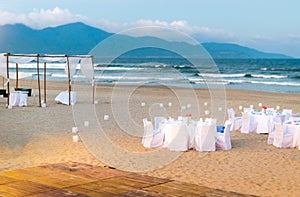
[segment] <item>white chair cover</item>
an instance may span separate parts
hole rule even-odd
[[[289,120],[292,116],[292,109],[283,109],[282,113],[284,116],[284,122],[286,121],[290,121]]]
[[[150,147],[153,148],[158,148],[163,146],[164,142],[164,133],[160,130],[154,130],[152,139]]]
[[[167,119],[164,117],[158,116],[160,117],[154,117],[154,120],[155,124],[154,129],[157,129],[155,130],[160,129],[160,125],[162,122],[163,121]]]
[[[240,130],[242,122],[242,117],[235,117],[235,112],[233,108],[229,108],[231,109],[228,109],[228,119],[231,123],[231,126],[230,131],[236,130]]]
[[[267,108],[266,110],[266,114],[270,115],[274,115],[276,111],[275,110],[274,108]]]
[[[197,123],[195,138],[195,149],[198,151],[215,151],[216,146],[215,144],[215,140],[216,126],[214,123],[213,125],[211,124],[203,123],[199,121]]]
[[[277,147],[278,148],[286,148],[293,147],[293,135],[291,133],[285,132],[283,125],[279,123],[274,123],[275,130],[274,134],[274,138],[273,145]]]
[[[244,108],[243,111],[245,113],[250,113],[254,110],[251,108]]]
[[[144,118],[143,120],[144,130],[144,134],[142,139],[142,143],[144,147],[149,148],[153,148],[162,147],[163,145],[163,141],[164,137],[163,133],[159,130],[154,130],[153,127],[152,122],[147,120],[147,118]]]
[[[254,120],[249,113],[242,113],[242,120],[241,133],[255,133],[256,131],[257,124]]]
[[[268,137],[267,143],[269,144],[273,144],[275,132],[275,128],[274,124],[277,123],[282,124],[282,121],[280,117],[274,117],[274,118],[270,120],[272,121],[271,124],[272,126],[269,132]]]
[[[225,128],[223,133],[218,132],[217,131],[215,136],[216,142],[216,148],[219,149],[226,150],[230,150],[232,148],[231,144],[230,131],[232,123],[228,120],[224,123]]]
[[[142,143],[144,147],[149,148],[151,147],[151,143],[153,134],[153,126],[151,122],[146,119],[148,118],[144,118],[143,120],[144,132],[142,140]]]

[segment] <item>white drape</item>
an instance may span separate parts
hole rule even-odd
[[[94,72],[92,61],[92,58],[83,58],[82,60],[81,58],[81,62],[80,67],[82,72],[85,76],[87,78],[93,80]]]
[[[42,57],[38,60],[42,63],[52,63],[54,62],[63,63],[67,61],[67,58],[65,57],[54,57],[57,56],[63,56],[61,55],[45,55],[48,57]]]
[[[18,56],[9,56],[9,61],[10,63],[14,63],[23,64],[31,62],[31,61],[36,60],[36,57],[32,57]]]
[[[1,54],[0,55],[0,75],[6,78],[7,77],[7,73],[6,60],[6,55],[5,57],[3,53]]]
[[[78,65],[80,60],[82,59],[78,57],[69,57],[70,73],[71,78],[74,74],[75,74],[77,65]],[[66,62],[65,69],[65,73],[68,74],[68,66]]]

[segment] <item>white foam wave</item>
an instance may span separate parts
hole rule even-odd
[[[271,78],[278,78],[276,79],[284,78],[288,78],[288,76],[278,75],[256,75],[255,74],[251,75],[252,77],[257,78],[268,78],[266,79]]]
[[[282,75],[271,75],[255,74],[247,74],[243,73],[237,74],[226,74],[210,73],[198,73],[197,75],[204,77],[213,78],[244,78],[242,77],[251,78],[267,78],[265,79],[276,78],[278,79],[283,78],[288,78],[288,76]]]
[[[252,81],[249,83],[258,84],[273,85],[288,86],[300,86],[300,83],[284,82],[274,82],[258,81]]]

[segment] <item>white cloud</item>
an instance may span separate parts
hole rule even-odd
[[[75,15],[71,13],[68,9],[62,9],[58,7],[56,7],[52,10],[48,9],[47,10],[43,9],[37,10],[39,9],[35,9],[31,12],[27,14],[20,14],[18,15],[13,13],[7,12],[0,12],[0,16],[1,20],[0,23],[1,25],[6,24],[22,23],[30,27],[37,29],[45,28],[46,27],[51,27],[60,25],[73,22],[81,21],[83,22],[88,20],[88,18],[80,15]]]
[[[191,36],[198,40],[203,41],[226,41],[233,40],[235,36],[232,34],[226,32],[222,29],[218,28],[213,28],[202,26],[203,27],[195,26],[191,26],[187,21],[183,20],[179,20],[168,22],[160,20],[151,20],[141,19],[133,22],[120,24],[105,19],[101,19],[97,21],[88,18],[88,17],[76,14],[71,13],[68,9],[64,9],[57,7],[51,9],[34,9],[30,13],[24,14],[18,14],[7,12],[0,11],[0,19],[1,17],[0,25],[7,24],[22,23],[26,25],[35,29],[41,29],[47,27],[52,27],[69,23],[76,22],[83,22],[90,25],[98,27],[107,31],[117,33],[129,29],[140,27],[151,26],[155,26],[173,29]]]

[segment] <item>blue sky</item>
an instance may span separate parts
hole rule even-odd
[[[282,53],[300,58],[300,0],[280,0],[276,1],[266,0],[170,0],[77,0],[53,0],[49,1],[33,0],[0,0],[0,25],[16,23],[23,23],[33,28],[39,29],[50,26],[55,26],[71,22],[80,21],[114,33],[131,28],[148,25],[157,25],[175,29],[186,33],[200,41],[227,42],[255,48],[262,51],[271,52]]]

